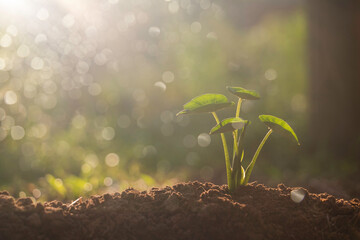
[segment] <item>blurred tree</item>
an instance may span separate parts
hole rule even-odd
[[[309,28],[309,73],[310,83],[309,87],[310,97],[310,121],[309,128],[312,141],[312,147],[313,151],[326,150],[326,156],[333,159],[340,160],[349,159],[343,163],[353,167],[360,155],[360,126],[359,122],[360,116],[360,60],[360,2],[357,0],[348,0],[344,1],[332,0],[308,0],[307,5]]]

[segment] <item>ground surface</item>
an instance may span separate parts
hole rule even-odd
[[[268,188],[262,185],[254,183],[247,186],[242,186],[232,197],[228,192],[225,186],[220,186],[209,183],[190,182],[179,184],[161,189],[154,188],[147,192],[140,192],[130,189],[120,193],[100,195],[66,204],[58,201],[34,204],[30,198],[15,199],[6,192],[0,192],[0,239],[98,239],[208,239],[297,239],[301,240],[308,239],[360,239],[360,202],[357,198],[349,201],[337,199],[327,194],[307,194],[304,200],[300,203],[293,202],[290,197],[291,188],[280,185],[276,188]]]

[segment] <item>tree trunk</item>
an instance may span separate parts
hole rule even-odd
[[[359,160],[360,156],[360,52],[360,1],[356,0],[307,0],[307,7],[309,26],[309,64],[310,120],[309,125],[312,138],[312,146],[314,151],[324,150],[331,155],[327,156],[341,160],[346,159],[350,161]]]

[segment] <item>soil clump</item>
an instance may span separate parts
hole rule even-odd
[[[134,189],[128,189],[120,193],[99,195],[69,203],[54,201],[42,203],[35,203],[29,198],[16,199],[9,195],[7,191],[0,192],[0,240],[35,239],[53,240],[60,239],[168,239],[239,239],[243,240],[282,239],[290,239],[297,240],[312,239],[347,240],[360,239],[360,201],[356,199],[348,200],[338,199],[328,194],[314,194],[307,192],[303,201],[296,203],[290,198],[290,192],[295,189],[287,187],[281,184],[276,188],[269,188],[261,184],[253,183],[246,186],[241,186],[234,194],[230,195],[225,185],[219,186],[211,183],[190,182],[177,184],[171,187],[157,188],[141,192]]]

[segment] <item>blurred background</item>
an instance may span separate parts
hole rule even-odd
[[[245,160],[247,164],[268,129],[256,118],[260,114],[272,114],[286,120],[297,133],[301,143],[301,147],[273,134],[262,150],[251,179],[272,186],[282,183],[291,186],[304,186],[315,192],[327,192],[346,198],[359,196],[360,120],[360,10],[358,1],[319,0],[315,1],[285,0],[220,1],[216,0],[101,0],[87,1],[53,0],[0,0],[0,189],[7,190],[16,197],[30,196],[38,200],[70,200],[82,196],[118,191],[131,187],[143,190],[155,186],[171,185],[181,181],[199,180],[222,184],[226,183],[223,149],[218,135],[209,136],[208,132],[215,123],[210,114],[175,117],[181,106],[195,96],[205,93],[222,93],[235,100],[224,88],[229,85],[258,90],[262,100],[244,102],[241,116],[253,122],[246,133]],[[235,108],[219,112],[220,119],[234,115]]]

